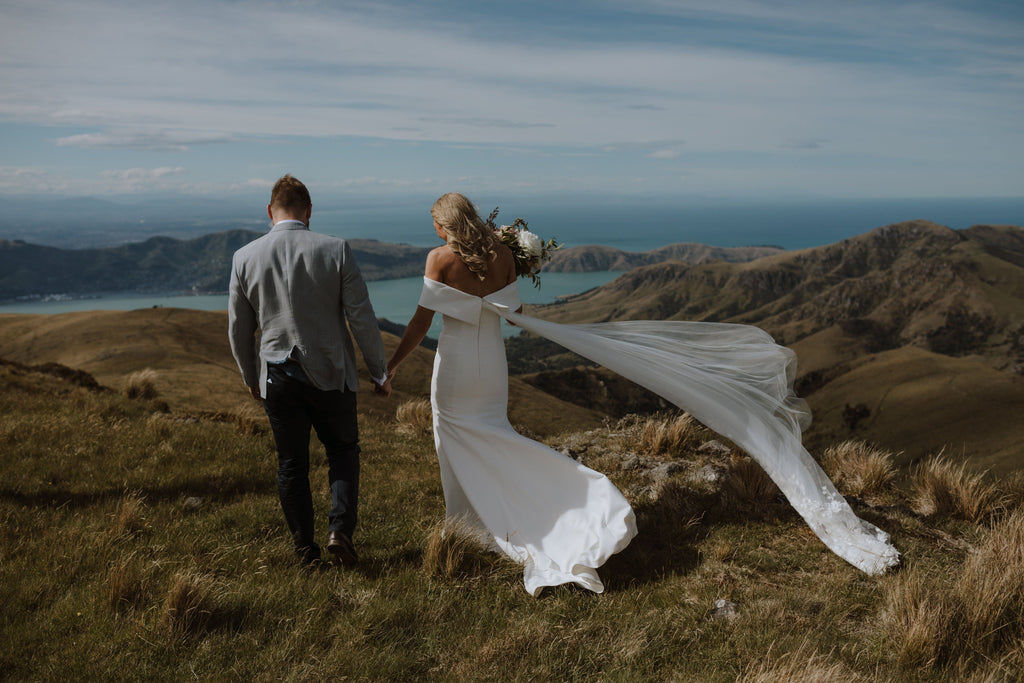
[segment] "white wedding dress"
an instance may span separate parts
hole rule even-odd
[[[731,324],[671,321],[646,321],[569,325],[545,321],[514,312],[520,305],[517,282],[485,297],[476,297],[425,277],[419,305],[444,314],[432,382],[434,432],[448,516],[463,518],[487,532],[502,551],[523,564],[526,589],[535,596],[545,586],[573,582],[599,592],[603,589],[595,569],[628,544],[636,532],[632,509],[607,478],[546,447],[515,433],[507,421],[507,368],[499,318],[555,342],[614,371],[664,397],[713,430],[735,442],[760,464],[801,516],[832,551],[868,574],[879,574],[900,561],[885,532],[857,517],[801,443],[801,433],[811,419],[805,403],[792,393],[796,356],[757,327]]]

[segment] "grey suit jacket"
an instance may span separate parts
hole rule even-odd
[[[267,234],[242,247],[234,254],[229,293],[229,335],[232,351],[247,386],[260,388],[261,395],[266,398],[266,364],[291,358],[299,362],[311,382],[322,390],[356,389],[358,377],[352,335],[360,348],[372,376],[380,379],[386,375],[385,350],[367,290],[349,246],[344,240],[313,232],[298,221],[281,221]]]

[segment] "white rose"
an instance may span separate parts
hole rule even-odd
[[[533,258],[537,258],[541,256],[542,252],[542,244],[540,238],[535,234],[527,230],[520,230],[517,236],[517,242],[527,255]]]

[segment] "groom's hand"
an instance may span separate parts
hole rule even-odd
[[[259,388],[255,387],[248,387],[250,395],[256,400],[262,402],[263,400]]]
[[[374,383],[374,392],[385,397],[389,397],[392,391],[391,380],[389,375],[383,384]]]

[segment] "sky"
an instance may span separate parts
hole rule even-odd
[[[93,196],[114,199],[185,195],[219,198],[267,192],[275,179],[287,171],[306,182],[314,196],[381,198],[451,191],[528,196],[823,198],[894,197],[1019,197],[1024,195],[1024,4],[1018,0],[921,1],[741,0],[454,0],[410,2],[187,0],[0,0],[0,194],[21,197]]]

